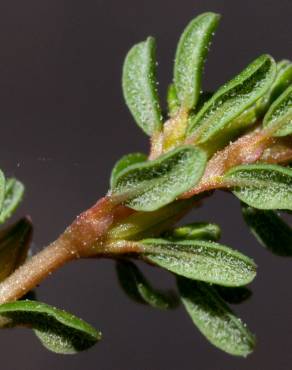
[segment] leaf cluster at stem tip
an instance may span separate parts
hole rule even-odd
[[[202,221],[176,226],[178,221],[217,189],[228,191],[241,201],[243,218],[260,243],[278,256],[292,256],[292,231],[281,215],[292,211],[292,64],[289,60],[276,61],[269,54],[263,53],[250,62],[240,73],[213,91],[202,91],[203,71],[209,48],[220,20],[218,13],[206,12],[191,20],[180,37],[174,59],[173,76],[166,95],[168,111],[163,113],[157,88],[156,69],[156,41],[151,36],[133,46],[125,57],[122,73],[122,88],[125,101],[137,125],[150,137],[150,153],[131,153],[124,156],[114,165],[110,178],[110,188],[106,196],[90,209],[81,214],[51,247],[60,254],[61,263],[54,254],[55,267],[48,258],[30,258],[29,250],[32,233],[32,225],[29,218],[23,218],[0,231],[0,302],[0,328],[22,327],[31,328],[45,348],[57,353],[72,354],[89,348],[101,339],[101,333],[82,320],[68,313],[32,299],[17,300],[30,290],[29,275],[38,272],[34,286],[65,261],[80,257],[108,257],[116,259],[116,270],[119,283],[128,297],[138,303],[163,310],[176,308],[181,302],[194,324],[210,343],[229,354],[237,356],[246,356],[254,350],[255,337],[227,304],[240,303],[252,295],[247,286],[256,276],[256,263],[240,251],[219,243],[221,231],[217,224]],[[0,224],[6,222],[14,213],[23,197],[24,187],[15,177],[7,179],[0,170]],[[140,268],[140,261],[161,268],[174,275],[177,283],[177,291],[163,290],[144,275]],[[9,288],[16,291],[6,301],[2,296]],[[33,265],[39,261],[50,267]]]

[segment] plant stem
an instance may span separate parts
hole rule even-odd
[[[0,304],[16,300],[20,298],[27,293],[54,271],[65,264],[67,262],[77,258],[76,254],[70,250],[62,238],[54,242],[30,259],[23,265],[19,267],[16,271],[0,284]]]
[[[83,257],[88,257],[97,254],[98,249],[104,245],[105,236],[109,228],[115,220],[119,219],[127,215],[132,211],[125,207],[114,205],[109,197],[104,197],[92,207],[77,217],[74,221],[57,240],[27,261],[24,265],[20,266],[16,271],[0,284],[0,304],[19,299],[42,281],[55,270],[62,266],[67,262]]]

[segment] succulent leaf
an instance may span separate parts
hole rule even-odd
[[[182,301],[193,322],[204,336],[214,345],[224,351],[232,355],[245,357],[253,351],[255,344],[255,339],[253,335],[242,321],[233,313],[213,287],[205,283],[192,281],[182,278],[178,278],[178,286]]]
[[[162,310],[173,308],[177,306],[177,300],[175,296],[172,292],[164,292],[153,288],[140,271],[135,264],[129,261],[122,260],[117,262],[116,266],[117,270],[118,278],[121,286],[127,295],[132,299],[139,303],[145,303],[155,308],[164,309]]]
[[[228,126],[231,122],[256,102],[269,88],[273,82],[276,68],[273,58],[268,55],[262,55],[246,67],[241,73],[221,87],[203,107],[197,114],[190,118],[188,133],[193,139],[196,144],[204,144],[208,142],[216,140],[218,136],[227,136],[236,128]]]
[[[9,219],[16,210],[18,206],[22,200],[24,192],[24,186],[21,182],[14,178],[10,178],[6,180],[5,190],[5,194],[4,198],[3,207],[0,214],[0,224],[4,223],[7,219]]]
[[[214,242],[201,240],[187,240],[173,241],[165,239],[145,239],[139,242],[144,251],[142,255],[146,260],[151,262],[174,273],[191,279],[198,280],[225,286],[241,286],[250,283],[254,278],[256,274],[256,266],[252,260],[239,252],[220,244]]]
[[[262,245],[268,249],[273,253],[277,255],[284,256],[292,256],[292,230],[290,226],[283,221],[279,215],[275,212],[271,210],[259,210],[246,205],[242,203],[242,211],[243,217],[246,223],[249,227],[251,231],[259,242]]]
[[[33,231],[31,222],[27,218],[23,218],[11,226],[5,229],[0,232],[0,281],[2,281],[18,268],[22,263],[26,260],[32,236],[32,231]]]
[[[64,311],[40,302],[24,300],[0,305],[0,326],[3,328],[8,328],[21,326],[32,328],[39,339],[46,348],[54,352],[64,354],[73,354],[88,349],[101,339],[101,333],[96,331],[94,328],[82,320]]]
[[[111,187],[113,187],[116,180],[121,171],[134,164],[145,162],[147,160],[147,156],[145,154],[141,153],[132,153],[125,155],[117,161],[112,170],[111,174],[110,183]]]
[[[214,13],[208,12],[200,15],[190,22],[184,31],[179,41],[175,57],[174,72],[174,83],[179,101],[182,107],[187,110],[190,110],[194,108],[198,100],[200,94],[201,88],[202,73],[209,46],[215,31],[218,25],[220,16]]]
[[[205,152],[192,146],[182,146],[163,155],[155,160],[129,166],[124,170],[120,172],[113,183],[112,194],[114,198],[124,199],[127,206],[139,211],[153,211],[175,200],[181,194],[196,184],[200,179],[205,168],[207,158]]]
[[[146,134],[150,136],[161,129],[162,121],[161,111],[158,98],[156,78],[155,41],[153,37],[148,37],[146,41],[140,42],[132,47],[126,56],[123,68],[122,83],[124,97],[130,111],[138,124]]]
[[[292,169],[282,167],[277,165],[261,164],[251,164],[249,165],[243,165],[235,167],[228,171],[224,176],[223,181],[226,181],[232,188],[233,193],[241,200],[245,203],[253,207],[260,209],[285,209],[292,210]]]
[[[273,136],[286,136],[292,134],[292,85],[284,91],[274,102],[269,109],[264,118],[263,122],[263,126],[266,128],[276,130],[273,132]]]

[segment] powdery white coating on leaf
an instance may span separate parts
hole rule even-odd
[[[56,353],[71,354],[87,349],[101,339],[101,333],[96,331],[94,328],[82,320],[73,315],[43,303],[33,301],[25,300],[0,305],[0,325],[2,321],[6,327],[23,326],[30,327],[35,330],[36,334],[46,348]]]
[[[259,164],[252,165],[244,165],[232,168],[224,176],[224,181],[232,186],[234,194],[241,200],[251,206],[260,209],[285,209],[292,210],[292,169],[282,167],[277,165]]]
[[[182,146],[171,151],[155,160],[140,164],[130,166],[120,173],[116,180],[115,186],[112,192],[113,196],[121,197],[125,197],[127,206],[139,211],[153,211],[175,200],[178,196],[192,187],[199,181],[205,168],[207,157],[204,151],[192,146]]]
[[[181,278],[178,278],[178,286],[182,301],[193,322],[204,336],[214,345],[224,351],[230,354],[244,357],[251,353],[255,345],[255,339],[253,335],[246,326],[229,308],[213,287],[205,283],[196,282]]]
[[[173,241],[162,239],[146,239],[139,242],[145,248],[144,256],[152,262],[174,273],[188,278],[217,284],[227,286],[239,286],[248,284],[253,280],[256,274],[256,266],[252,260],[239,252],[217,243],[209,241],[197,240],[187,240]]]
[[[191,119],[189,124],[188,135],[194,136],[195,143],[204,143],[213,139],[218,135],[227,132],[229,128],[229,123],[236,118],[259,99],[269,88],[273,82],[276,69],[274,59],[268,55],[262,55],[250,64],[238,75],[233,79],[221,87],[193,118]]]
[[[264,118],[263,125],[267,128],[273,128],[273,127],[277,128],[273,136],[286,136],[292,134],[292,85],[285,90],[271,106],[268,111]]]
[[[122,83],[123,91],[125,100],[129,108],[137,123],[143,130],[146,134],[150,135],[160,130],[162,117],[158,99],[156,78],[155,73],[156,62],[155,59],[155,41],[152,37],[148,37],[146,41],[140,43],[133,46],[128,53],[125,60],[123,68]]]
[[[177,96],[181,104],[185,109],[189,110],[195,107],[200,94],[203,68],[210,43],[218,24],[220,16],[214,13],[203,13],[190,22],[183,33],[179,41],[175,57],[174,74],[174,82],[177,93]]]

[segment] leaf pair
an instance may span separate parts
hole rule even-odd
[[[187,136],[196,144],[203,145],[211,153],[231,139],[250,123],[254,123],[258,115],[253,107],[261,98],[260,111],[264,111],[267,107],[288,84],[292,77],[290,67],[285,60],[278,67],[278,73],[275,81],[276,65],[272,57],[268,55],[262,55],[250,64],[238,75],[219,89],[200,109],[196,109],[201,95],[201,84],[203,68],[210,42],[219,22],[219,16],[214,13],[204,13],[191,21],[184,31],[179,41],[175,57],[174,70],[174,80],[168,91],[167,97],[170,115],[174,115],[180,108],[190,114]],[[127,104],[138,124],[149,136],[162,129],[161,111],[158,100],[155,77],[155,44],[153,38],[148,38],[147,40],[136,45],[130,50],[125,60],[123,71],[123,92]]]
[[[155,55],[155,42],[152,37],[148,37],[146,41],[140,43],[133,46],[128,53],[125,59],[123,70],[122,83],[125,100],[138,125],[142,128],[144,132],[150,136],[161,129],[162,125],[162,119],[156,86],[157,85],[155,73],[156,66]],[[212,36],[218,24],[219,16],[214,13],[204,13],[199,16],[189,23],[180,40],[178,46],[175,59],[174,73],[175,93],[183,109],[189,110],[194,108],[200,95],[202,72],[205,59]]]
[[[177,276],[178,287],[182,302],[194,323],[206,338],[215,346],[228,353],[239,356],[246,356],[253,350],[255,342],[254,337],[242,322],[229,308],[224,301],[225,300],[231,303],[239,303],[248,298],[251,293],[245,286],[237,288],[227,288],[223,286],[211,286],[203,282],[193,281]],[[195,262],[191,250],[196,243],[202,247],[202,240],[197,240],[198,237],[219,238],[219,229],[216,225],[204,223],[196,223],[175,229],[166,233],[171,240],[165,240],[161,249],[161,240],[140,241],[146,251],[150,243],[155,253],[151,254],[146,253],[151,262],[157,263],[157,256],[162,263],[162,267],[179,274],[186,275],[184,269],[186,261]],[[122,288],[129,297],[139,303],[145,303],[158,309],[173,308],[173,296],[155,289],[148,283],[135,265],[128,261],[119,261],[117,265],[118,277]],[[185,246],[186,259],[178,259],[176,264],[169,259],[169,249],[178,244]],[[204,265],[198,261],[204,259],[203,251],[198,251],[199,257],[196,261],[196,267],[193,271],[192,278],[200,276],[196,274],[196,269],[201,270]],[[194,244],[190,246],[191,241],[186,240],[187,245],[175,238],[191,237]],[[224,258],[221,268],[229,264],[228,258]],[[204,246],[206,251],[211,243],[206,242]],[[183,253],[173,252],[181,258]],[[222,273],[218,268],[218,276]],[[176,268],[179,264],[181,265],[181,269]]]
[[[55,308],[46,304],[34,301],[24,300],[0,305],[0,327],[4,328],[19,327],[27,327],[33,329],[36,335],[44,346],[51,351],[62,354],[72,354],[89,348],[101,339],[101,333],[97,331],[91,326],[82,320],[64,311]]]

